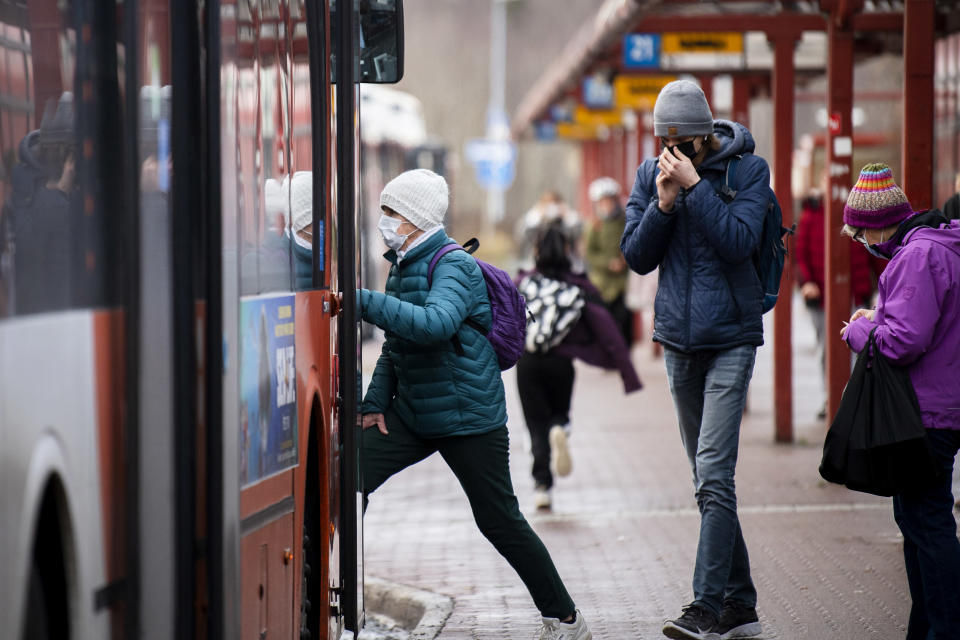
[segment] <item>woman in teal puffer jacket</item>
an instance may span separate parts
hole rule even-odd
[[[453,251],[437,262],[430,287],[427,277],[429,262],[439,248],[452,242],[442,227],[448,201],[446,180],[431,171],[420,169],[403,173],[386,185],[381,196],[382,215],[378,227],[390,251],[384,257],[392,263],[384,293],[360,289],[362,317],[385,331],[386,339],[363,403],[363,484],[365,501],[389,477],[439,451],[464,488],[479,529],[519,574],[544,618],[540,639],[590,640],[592,636],[564,586],[546,548],[522,516],[512,486],[508,464],[509,445],[503,384],[496,355],[486,337],[463,322],[469,317],[489,329],[492,318],[484,277],[474,259],[463,251]]]

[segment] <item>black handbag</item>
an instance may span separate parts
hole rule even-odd
[[[883,496],[890,496],[929,488],[942,480],[943,474],[928,441],[915,391],[907,371],[890,363],[877,349],[872,330],[867,343],[858,356],[854,369],[843,393],[837,413],[826,435],[819,472],[826,481],[845,485],[852,490]]]

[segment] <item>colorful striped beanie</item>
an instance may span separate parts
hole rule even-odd
[[[882,163],[871,163],[863,168],[856,183],[849,194],[843,213],[843,220],[845,224],[858,228],[878,229],[893,226],[910,216],[913,212],[911,206],[902,190],[895,183],[889,166]]]

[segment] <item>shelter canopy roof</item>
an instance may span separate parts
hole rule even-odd
[[[593,18],[577,31],[561,54],[545,71],[524,97],[514,114],[511,131],[516,139],[531,129],[533,123],[546,117],[551,107],[565,97],[576,93],[583,78],[602,69],[619,72],[623,55],[623,37],[630,33],[700,32],[761,32],[771,39],[779,36],[798,37],[804,32],[826,31],[832,11],[846,10],[850,28],[854,29],[863,51],[873,54],[883,51],[899,51],[902,46],[903,14],[904,2],[900,0],[822,0],[816,1],[706,0],[606,0]],[[936,0],[938,31],[949,32],[960,30],[960,15],[954,15],[955,0]]]

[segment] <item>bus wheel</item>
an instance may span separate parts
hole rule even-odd
[[[28,592],[28,598],[24,626],[23,640],[46,640],[50,638],[48,623],[47,606],[40,572],[35,562],[31,564]]]
[[[305,502],[302,536],[301,554],[302,572],[300,626],[300,640],[320,640],[319,632],[320,594],[316,587],[317,582],[320,576],[312,576],[312,571],[320,569],[315,535],[316,511],[316,501],[308,490]]]

